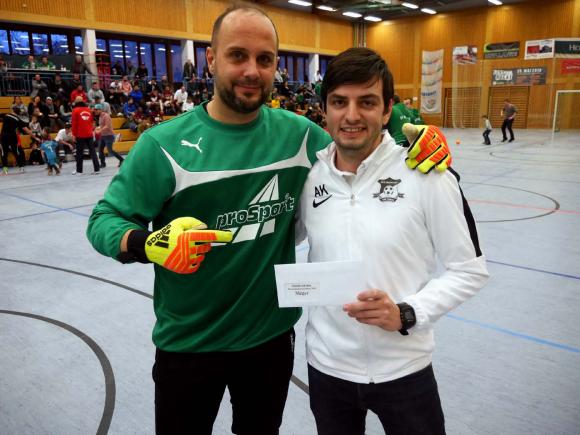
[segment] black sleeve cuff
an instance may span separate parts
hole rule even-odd
[[[146,263],[150,263],[145,252],[145,245],[147,237],[152,233],[146,230],[134,230],[130,232],[127,241],[127,252],[121,252],[116,259],[122,263],[131,263],[135,262]]]

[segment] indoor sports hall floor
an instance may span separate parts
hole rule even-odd
[[[479,295],[439,321],[436,329],[437,345],[434,362],[449,434],[580,434],[580,176],[580,132],[559,133],[551,143],[551,133],[544,130],[516,131],[517,141],[500,145],[498,128],[492,132],[493,146],[483,146],[479,130],[445,130],[454,151],[454,166],[462,175],[461,184],[479,224],[480,238],[492,278]],[[73,163],[64,165],[63,175],[48,177],[42,167],[28,167],[27,172],[0,178],[0,435],[50,434],[154,434],[152,365],[154,350],[150,337],[153,322],[151,265],[121,265],[96,253],[85,238],[86,218],[117,170],[113,160],[100,176],[72,176]],[[304,317],[297,326],[295,378],[291,385],[281,435],[315,435],[314,421],[309,409],[304,348]],[[230,406],[226,397],[215,425],[214,434],[230,434]],[[367,434],[383,434],[377,419],[369,415]],[[297,247],[300,259],[305,260],[307,246]]]

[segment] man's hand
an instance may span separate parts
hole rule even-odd
[[[204,258],[204,254],[211,250],[211,242],[230,242],[232,238],[232,233],[228,231],[206,230],[207,226],[202,222],[192,217],[181,217],[174,220],[159,230],[152,233],[147,237],[145,244],[145,254],[150,261],[160,265],[167,269],[177,273],[186,274],[196,272]]]
[[[383,291],[377,289],[373,289],[361,293],[357,296],[358,302],[343,305],[343,309],[350,317],[354,318],[361,323],[378,326],[388,331],[399,331],[402,327],[399,308],[391,298]]]
[[[417,169],[423,173],[427,173],[435,167],[438,171],[443,172],[451,166],[452,160],[451,154],[445,137],[438,127],[427,125],[415,125],[408,123],[404,123],[402,130],[410,144],[406,161],[407,166],[411,169]]]

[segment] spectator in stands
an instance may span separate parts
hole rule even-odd
[[[49,91],[50,95],[53,99],[58,98],[62,100],[67,99],[70,94],[69,88],[67,83],[62,79],[61,74],[57,72],[54,77],[52,81],[49,82]]]
[[[147,127],[148,129],[148,124],[145,120],[145,114],[142,106],[137,106],[137,108],[130,118],[129,123],[129,127],[132,131],[142,133]]]
[[[151,94],[154,89],[155,89],[161,94],[163,90],[164,89],[160,86],[155,77],[153,77],[148,83],[146,90],[147,94]]]
[[[110,115],[112,114],[112,112],[110,104],[106,101],[100,100],[102,99],[98,96],[96,96],[95,99],[95,106],[99,104],[102,106],[102,111]]]
[[[54,140],[52,140],[49,131],[43,131],[42,138],[41,149],[43,153],[44,157],[47,164],[47,175],[53,175],[53,169],[56,173],[56,175],[60,175],[60,168],[57,162],[58,158],[57,155],[57,151],[58,143]]]
[[[274,78],[274,83],[277,84],[281,84],[283,81],[282,76],[282,72],[280,68],[281,67],[278,67],[275,73]]]
[[[135,77],[136,69],[131,60],[127,60],[126,65],[126,75],[127,75],[129,79],[133,79]]]
[[[19,111],[19,115],[18,116],[21,120],[27,124],[28,124],[29,120],[29,116],[27,108],[22,101],[21,97],[19,96],[14,96],[13,99],[12,106],[14,107],[18,107]]]
[[[123,109],[123,114],[126,118],[130,119],[137,110],[137,106],[134,101],[132,97],[129,97],[129,98],[125,104],[124,102]]]
[[[53,62],[50,61],[46,55],[44,55],[41,57],[41,61],[38,67],[38,69],[45,70],[53,70],[56,68]]]
[[[76,73],[74,73],[72,78],[70,81],[69,89],[72,90],[76,89],[79,85],[83,87],[84,89],[84,85],[81,79],[80,74]]]
[[[183,103],[182,108],[182,112],[185,112],[191,110],[195,107],[195,103],[194,105],[192,97],[191,95],[188,95],[186,101]]]
[[[321,82],[323,79],[322,74],[321,76],[320,70],[317,70],[315,76],[315,82]]]
[[[148,100],[146,104],[148,108],[149,107],[153,104],[156,103],[162,104],[162,98],[157,89],[156,88],[151,91],[151,92],[148,97]]]
[[[125,71],[122,65],[120,60],[116,60],[115,64],[111,67],[111,75],[116,76],[121,76],[125,75]]]
[[[180,112],[182,111],[182,106],[183,104],[187,99],[188,94],[184,85],[183,85],[175,92],[173,97],[175,106],[177,111]]]
[[[86,94],[82,85],[83,84],[78,84],[76,88],[71,93],[70,100],[73,104],[79,97],[83,100],[82,101],[86,103],[88,100],[87,94]]]
[[[46,98],[45,103],[47,110],[46,116],[48,121],[48,126],[51,131],[56,131],[62,126],[59,117],[58,107],[53,103],[53,99],[50,96]]]
[[[75,59],[71,68],[71,72],[74,74],[93,74],[89,67],[88,66],[84,61],[81,55],[78,53],[75,57]]]
[[[176,110],[174,106],[174,94],[171,90],[168,84],[167,86],[165,86],[162,98],[163,98],[163,112],[167,115],[174,115],[176,114]]]
[[[59,119],[66,124],[70,122],[72,113],[72,110],[69,103],[68,99],[62,99],[61,101],[60,99],[59,114]]]
[[[18,131],[21,130],[28,134],[32,133],[26,124],[19,118],[20,110],[16,105],[11,107],[12,112],[4,116],[2,127],[0,134],[0,140],[2,147],[2,159],[3,173],[7,175],[8,173],[8,153],[11,152],[14,154],[20,172],[24,172],[25,157],[22,149],[18,145]]]
[[[92,105],[96,104],[95,99],[97,97],[99,97],[102,102],[105,99],[103,91],[99,88],[99,84],[98,82],[94,82],[93,81],[92,86],[87,95],[89,104]]]
[[[42,115],[49,112],[43,103],[41,97],[38,95],[31,99],[31,100],[29,104],[28,103],[28,107],[27,111],[30,118],[35,111],[35,109],[39,109]]]
[[[3,74],[7,72],[8,68],[8,66],[6,61],[0,54],[0,74]]]
[[[282,75],[282,80],[283,82],[287,82],[289,80],[289,76],[287,68],[283,68],[281,75]]]
[[[135,79],[139,79],[140,81],[144,81],[148,76],[149,75],[148,70],[145,64],[141,62],[135,72]]]
[[[38,95],[44,100],[48,95],[48,85],[44,82],[39,74],[35,74],[31,84],[32,90],[30,97],[33,98]]]
[[[199,94],[199,90],[201,81],[196,79],[195,74],[194,76],[190,78],[188,82],[186,83],[187,95],[193,98],[197,95]]]
[[[30,130],[30,139],[40,145],[42,141],[42,133],[43,129],[39,121],[39,117],[35,114],[32,114],[30,119],[31,119],[28,125]]]
[[[24,69],[38,69],[39,64],[38,61],[36,61],[33,55],[28,55],[27,60],[23,63],[21,67]]]
[[[68,121],[61,130],[59,130],[55,138],[59,146],[58,154],[59,156],[59,167],[62,166],[62,162],[66,160],[65,155],[67,154],[74,155],[75,152],[74,149],[75,140],[72,134],[71,125]]]
[[[143,99],[143,94],[141,90],[139,85],[135,84],[137,85],[134,85],[132,90],[129,95],[129,97],[133,99],[135,103],[135,104],[139,105],[140,104],[142,99]]]
[[[83,152],[85,147],[88,147],[93,164],[94,170],[92,174],[94,175],[98,174],[100,169],[99,162],[95,149],[93,135],[93,116],[92,112],[80,95],[75,102],[72,114],[72,133],[76,141],[76,169],[72,174],[83,174]]]
[[[183,66],[183,81],[184,83],[188,83],[195,74],[194,71],[195,68],[193,64],[191,59],[187,59]]]
[[[125,97],[126,98],[128,98],[130,93],[132,92],[133,88],[130,81],[129,80],[128,76],[124,75],[122,79],[121,84],[121,90]]]
[[[280,96],[286,99],[287,99],[291,98],[292,94],[292,93],[289,87],[287,79],[286,81],[285,79],[279,89],[279,92]]]
[[[120,167],[124,160],[113,148],[113,144],[115,140],[114,132],[110,115],[103,110],[103,106],[100,104],[96,104],[94,108],[95,115],[99,118],[98,126],[95,130],[95,133],[100,135],[99,146],[100,167],[105,169],[106,165],[104,150],[107,147],[108,155],[116,157],[119,161],[118,167]]]
[[[32,141],[31,146],[31,150],[28,161],[29,165],[43,165],[44,161],[41,150],[40,149],[38,143]]]
[[[166,75],[162,75],[159,84],[161,87],[161,89],[165,90],[168,85],[171,89],[171,85]]]

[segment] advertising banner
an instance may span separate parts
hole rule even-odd
[[[532,68],[502,69],[494,69],[492,72],[492,86],[507,85],[514,85],[525,86],[542,85],[546,85],[547,68],[543,67],[536,67]]]
[[[561,66],[561,74],[563,74],[580,73],[580,59],[566,59],[562,61]]]
[[[526,41],[525,56],[525,60],[534,59],[550,58],[554,57],[554,39],[546,39],[544,40],[534,40]]]
[[[520,45],[519,40],[514,42],[494,43],[485,44],[484,49],[484,58],[487,59],[510,58],[515,58],[519,57]]]
[[[555,40],[555,57],[562,58],[580,58],[580,39],[576,38],[561,38]]]
[[[453,64],[475,64],[477,61],[477,46],[459,46],[453,48]]]
[[[422,51],[422,71],[421,94],[421,113],[434,114],[441,113],[442,86],[443,72],[443,63],[444,49],[434,51]]]

